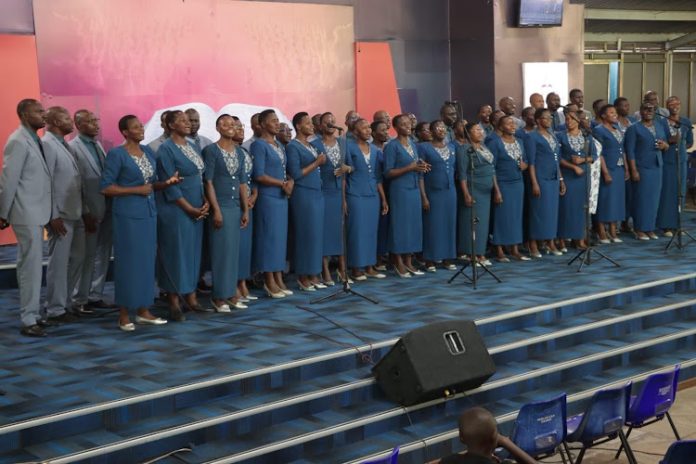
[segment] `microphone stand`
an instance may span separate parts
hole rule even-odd
[[[675,153],[676,159],[677,194],[678,209],[677,220],[677,228],[665,248],[665,253],[673,246],[680,250],[684,249],[689,243],[696,240],[689,232],[682,227],[682,203],[684,199],[684,196],[682,192],[681,159],[680,149],[681,143],[681,122],[677,121],[672,121],[668,119],[668,123],[670,122],[674,123],[674,127],[678,130],[677,135],[678,136]],[[689,240],[684,244],[682,238],[683,235],[687,236]]]
[[[499,284],[503,282],[483,263],[477,262],[476,251],[476,225],[480,222],[476,214],[476,207],[473,198],[473,179],[475,171],[474,160],[474,155],[477,153],[471,144],[468,151],[470,155],[469,160],[467,186],[472,199],[470,222],[471,246],[471,252],[469,260],[466,260],[459,270],[447,281],[450,285],[459,275],[463,275],[472,285],[472,289],[476,289],[480,271],[479,267],[485,272],[492,276]],[[463,272],[471,265],[472,270],[471,277]],[[471,138],[465,126],[464,130],[470,143],[471,143]]]
[[[599,256],[595,261],[606,259],[617,267],[621,265],[599,250],[597,245],[593,244],[591,227],[592,221],[590,209],[590,200],[591,190],[590,186],[591,166],[586,162],[589,157],[590,143],[594,143],[590,136],[589,131],[580,124],[580,129],[583,135],[585,142],[584,146],[585,164],[585,190],[584,207],[586,238],[586,249],[580,251],[566,264],[570,265],[580,258],[580,264],[576,272],[581,272],[584,265],[592,265],[592,252]],[[573,115],[570,116],[574,118],[580,123],[580,121]],[[600,162],[598,159],[596,162]]]
[[[310,304],[319,304],[336,298],[342,295],[353,295],[368,301],[373,304],[378,305],[379,301],[373,298],[360,293],[351,288],[349,281],[347,266],[348,251],[347,238],[347,215],[341,206],[342,210],[341,216],[342,222],[341,232],[342,230],[342,241],[344,258],[343,258],[341,267],[342,279],[342,287],[331,294],[310,301]],[[343,139],[340,135],[342,128],[336,127],[339,132],[338,142],[340,151],[343,155],[342,159],[344,162],[347,155],[347,136]],[[348,174],[343,174],[342,183],[347,182],[345,176]],[[345,185],[342,194],[342,203],[345,196]]]

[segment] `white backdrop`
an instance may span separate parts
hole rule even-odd
[[[566,105],[568,100],[568,62],[533,62],[531,63],[523,63],[523,78],[524,106],[528,106],[529,98],[531,94],[536,93],[542,94],[546,98],[547,93],[554,92],[560,96],[562,105]]]

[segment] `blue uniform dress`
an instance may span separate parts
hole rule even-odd
[[[664,162],[663,166],[662,187],[657,219],[657,227],[663,229],[674,229],[678,228],[677,167],[677,152],[680,160],[679,168],[681,180],[682,208],[685,200],[688,165],[688,159],[687,148],[693,144],[693,134],[692,123],[688,118],[681,117],[679,129],[668,122],[668,129],[671,136],[679,135],[678,143],[670,145],[668,150],[664,152],[663,157]]]
[[[560,191],[558,174],[560,145],[554,135],[550,134],[548,139],[535,130],[529,133],[526,142],[526,149],[530,167],[534,166],[536,170],[536,177],[541,193],[541,197],[533,197],[530,185],[529,198],[529,238],[533,240],[550,240],[556,238],[558,225],[558,214]]]
[[[319,274],[322,268],[323,246],[324,199],[322,193],[320,170],[323,166],[313,170],[304,177],[301,171],[316,160],[318,152],[313,145],[307,146],[295,139],[286,146],[288,176],[294,179],[295,185],[290,200],[290,211],[293,227],[293,245],[294,267],[295,273],[299,275],[312,275]]]
[[[179,184],[171,186],[157,195],[158,223],[159,266],[158,281],[160,287],[166,291],[187,294],[195,291],[200,271],[203,229],[204,221],[192,219],[175,202],[180,198],[184,198],[195,208],[200,208],[204,203],[202,176],[205,167],[203,159],[190,141],[181,147],[168,138],[159,148],[157,154],[157,170],[159,181],[168,180],[177,170],[183,181]]]
[[[239,258],[238,275],[238,280],[245,280],[251,277],[251,264],[252,250],[253,228],[253,213],[254,209],[248,209],[248,223],[246,228],[240,230]],[[238,145],[237,150],[244,159],[244,174],[246,181],[248,196],[250,196],[252,189],[257,186],[252,180],[253,162],[251,156],[247,150]]]
[[[418,145],[419,157],[431,165],[431,171],[424,174],[424,183],[426,194],[430,204],[430,211],[423,211],[423,257],[429,261],[439,261],[456,257],[456,218],[455,214],[457,198],[454,176],[456,169],[456,162],[455,151],[449,143],[440,149],[427,142]]]
[[[630,178],[624,182],[625,196],[625,216],[623,220],[627,221],[631,218],[632,214],[633,194],[632,186],[632,182]],[[624,126],[619,122],[616,127],[622,132],[623,136],[623,140],[625,141],[625,135],[626,131],[630,125],[635,124],[638,120],[634,116],[628,116],[627,118],[630,122],[628,126]],[[623,145],[625,150],[625,142]]]
[[[347,154],[345,162],[354,169],[347,177],[346,192],[346,198],[348,211],[347,224],[347,263],[350,268],[360,268],[376,264],[377,248],[378,220],[380,212],[380,199],[377,186],[381,181],[381,175],[378,157],[379,150],[373,145],[369,144],[369,153],[363,153],[358,144],[349,141],[347,145]]]
[[[344,164],[345,154],[345,140],[338,139],[333,146],[326,146],[320,138],[313,140],[312,145],[317,149],[318,153],[323,153],[328,157],[327,162],[320,168],[321,186],[321,193],[324,199],[322,251],[322,256],[337,256],[343,254],[342,224],[343,196],[343,177],[336,177],[333,172]]]
[[[422,251],[422,206],[419,187],[420,174],[414,170],[397,177],[390,178],[389,192],[390,212],[390,225],[388,237],[389,252],[396,254],[413,253]],[[408,149],[404,147],[398,139],[394,139],[386,144],[384,151],[385,161],[385,176],[393,169],[402,168],[409,165],[418,159],[417,148],[413,142],[409,141]]]
[[[624,131],[617,128],[613,132],[600,124],[593,129],[593,135],[602,145],[601,155],[604,160],[612,180],[609,184],[605,183],[604,178],[600,179],[598,203],[595,217],[598,222],[607,223],[622,221],[626,218],[626,205],[624,152]]]
[[[566,194],[559,199],[558,238],[580,240],[585,237],[585,225],[586,219],[584,208],[587,196],[587,176],[588,164],[582,164],[583,175],[577,175],[574,171],[560,166],[566,187]],[[590,135],[586,138],[581,134],[573,136],[566,131],[555,133],[561,147],[561,157],[575,166],[573,159],[577,157],[584,158],[588,154],[595,160],[596,152],[594,140]]]
[[[214,229],[212,220],[208,220],[209,249],[213,283],[212,295],[213,299],[224,299],[233,297],[236,293],[236,286],[238,278],[239,260],[241,210],[240,205],[240,185],[247,183],[247,176],[244,167],[244,154],[238,150],[231,152],[224,151],[215,143],[207,146],[203,151],[203,156],[205,163],[204,179],[212,182],[223,219],[223,226],[219,229]]]
[[[389,226],[390,216],[388,212],[385,216],[381,214],[381,207],[378,222],[378,229],[377,252],[379,256],[389,253],[388,240]],[[384,154],[382,150],[377,149],[377,153],[379,170],[382,174],[384,171]],[[389,182],[383,175],[381,179],[386,200],[389,202],[388,196]]]
[[[252,246],[253,268],[259,272],[280,272],[285,270],[286,262],[288,223],[288,200],[281,187],[258,184],[258,197],[255,208],[254,221],[255,234]],[[286,162],[284,147],[278,142],[272,145],[262,139],[258,139],[251,146],[251,153],[253,161],[253,175],[255,179],[263,175],[267,175],[281,181],[285,180]]]
[[[625,148],[629,160],[635,160],[640,177],[640,182],[633,182],[633,209],[632,213],[634,228],[639,231],[647,232],[655,230],[661,189],[663,157],[662,153],[655,145],[657,139],[667,140],[667,134],[664,125],[656,122],[648,128],[640,121],[628,128],[625,137]]]
[[[146,308],[152,305],[155,295],[155,264],[157,245],[157,211],[154,192],[147,196],[137,195],[130,195],[113,197],[112,208],[113,229],[114,265],[115,303],[120,307],[131,309]],[[119,146],[110,150],[106,159],[100,186],[101,190],[113,184],[122,187],[132,187],[154,182],[156,166],[155,155],[148,146],[139,145],[144,154],[141,158],[131,157],[123,146]]]
[[[492,245],[515,245],[523,242],[523,228],[524,194],[525,190],[522,172],[520,166],[522,161],[527,162],[523,141],[517,138],[511,143],[507,143],[501,138],[497,138],[488,145],[489,150],[493,153],[495,166],[496,178],[503,202],[493,207],[493,214]]]
[[[475,229],[475,249],[472,254],[484,255],[486,249],[490,225],[491,199],[493,187],[493,180],[495,175],[494,156],[486,146],[482,145],[480,149],[476,150],[470,144],[465,144],[456,149],[456,170],[459,181],[469,181],[468,186],[469,191],[475,203],[473,207],[467,207],[463,200],[459,202],[457,215],[458,227],[458,238],[457,245],[460,252],[472,255],[471,217],[472,209],[478,220]],[[470,164],[473,157],[474,172],[473,179],[469,179],[470,175]],[[460,188],[460,196],[464,196]]]

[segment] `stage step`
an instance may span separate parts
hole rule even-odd
[[[394,409],[383,397],[370,376],[369,367],[354,350],[344,351],[298,363],[293,363],[166,391],[157,397],[141,397],[64,415],[0,427],[0,442],[5,452],[0,459],[30,460],[64,456],[52,462],[133,462],[193,443],[205,445],[196,447],[195,454],[213,459],[226,453],[238,453],[231,462],[245,461],[249,447],[266,446],[258,462],[276,455],[273,446],[294,449],[299,445],[285,442],[304,430],[332,430],[328,424],[356,421]],[[533,392],[546,385],[556,385],[565,378],[574,378],[600,372],[609,365],[625,363],[635,351],[656,355],[693,339],[695,293],[690,290],[693,281],[684,281],[589,299],[581,303],[548,305],[510,313],[504,318],[497,316],[478,322],[499,367],[499,373],[481,388],[471,393],[480,402],[491,402],[499,395],[510,396],[522,390]],[[373,348],[373,360],[386,353],[393,339]],[[352,427],[346,434],[355,436],[370,425]],[[500,330],[501,326],[513,326],[516,320],[521,330]],[[301,418],[316,412],[317,419]],[[671,294],[676,288],[687,291]],[[396,418],[403,414],[400,407]]]

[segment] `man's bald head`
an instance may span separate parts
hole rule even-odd
[[[459,419],[459,434],[461,442],[465,444],[469,450],[483,451],[487,453],[492,451],[496,448],[498,434],[496,421],[492,414],[486,409],[479,407],[474,407],[463,412]]]

